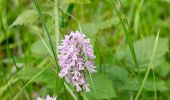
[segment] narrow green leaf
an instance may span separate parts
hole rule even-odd
[[[67,84],[67,83],[64,82],[64,84],[66,88],[70,94],[74,99],[74,100],[78,100],[78,99],[71,89]]]
[[[154,43],[153,52],[151,54],[149,64],[146,71],[144,78],[140,87],[135,97],[135,100],[139,100],[138,99],[144,87],[148,77],[150,71],[153,67],[153,63],[152,65],[153,62],[152,62],[154,59],[157,48],[158,41],[159,37],[159,29]]]
[[[32,76],[31,78],[19,91],[14,97],[13,100],[17,100],[17,99],[22,91],[23,91],[23,89],[36,79],[38,76],[42,74],[42,71],[43,73],[45,69],[48,68],[51,63],[49,63],[49,64],[38,72],[39,73],[34,74],[33,78]],[[29,71],[25,71],[23,72],[27,72]],[[29,74],[29,76],[31,75],[33,74]],[[33,71],[32,69],[31,71]],[[21,76],[20,74],[19,76]],[[22,73],[22,70],[21,71]],[[24,77],[25,77],[25,76],[24,75]]]
[[[60,38],[59,35],[60,37],[59,31],[60,33],[59,28],[59,16],[58,12],[59,14],[58,10],[59,12],[58,8],[59,4],[58,5],[58,0],[55,0],[54,12],[55,18],[55,31],[56,39],[55,37],[56,44],[56,48],[55,46],[56,50],[57,53],[55,54],[59,54],[58,53],[59,39]]]
[[[12,24],[10,27],[12,27],[18,25],[26,25],[31,24],[36,20],[37,16],[35,11],[33,10],[28,10],[24,12],[16,18],[16,19]]]
[[[50,44],[46,38],[45,39],[40,36],[40,39],[42,40],[39,40],[34,43],[33,44],[31,48],[31,51],[35,54],[43,56],[49,54],[52,56],[53,56],[52,52],[50,48]],[[53,37],[51,39],[54,44],[55,42],[55,37],[54,36],[50,36]]]

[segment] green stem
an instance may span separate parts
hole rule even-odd
[[[148,64],[147,70],[141,85],[135,97],[135,100],[139,100],[138,99],[140,95],[147,80],[147,78],[151,69],[152,69],[152,61],[153,61],[156,50],[159,36],[159,30],[155,41],[155,42],[153,51],[151,56],[149,66]]]
[[[134,62],[137,69],[138,84],[140,84],[140,80],[139,65],[138,64],[136,55],[133,43],[133,41],[130,35],[129,26],[128,22],[126,18],[126,16],[124,13],[125,17],[125,22],[123,19],[121,15],[121,14],[116,7],[116,3],[115,2],[111,0],[111,1],[114,6],[114,8],[116,12],[117,13],[122,25],[123,29],[125,33],[126,40],[128,43],[129,48]],[[122,8],[123,6],[123,5],[120,0],[119,1],[121,5]],[[125,24],[126,22],[127,24],[128,25]]]
[[[57,54],[56,53],[51,39],[50,34],[46,25],[45,20],[43,16],[39,6],[39,2],[37,0],[33,0],[36,7],[38,13],[41,21],[44,27],[46,33],[48,37],[48,42],[49,40],[50,45],[53,55],[54,58],[57,66],[58,66],[57,58]],[[57,73],[59,71],[59,67],[58,69]]]
[[[157,100],[157,95],[156,86],[156,82],[155,78],[156,80],[155,75],[154,68],[153,64],[151,65],[152,67],[153,81],[154,85],[153,84],[154,90],[154,96],[155,100]]]
[[[23,86],[15,96],[13,99],[13,100],[17,100],[17,99],[20,94],[24,89],[24,88],[30,84],[32,82],[40,75],[42,75],[40,74],[46,70],[44,69],[47,69],[51,63],[51,62],[38,73],[30,80]]]
[[[128,43],[128,45],[130,49],[134,62],[136,67],[139,68],[137,61],[137,60],[134,47],[133,44],[132,38],[131,38],[128,30],[125,24],[124,23],[124,22],[121,15],[117,9],[116,6],[115,2],[111,0],[114,6],[114,8],[116,12],[117,13],[122,25],[124,31],[126,36],[126,40]]]
[[[58,8],[58,0],[55,0],[54,15],[55,13],[55,28],[56,42],[56,47],[57,51],[56,49],[58,55],[58,51],[59,39],[59,21]]]
[[[36,7],[38,13],[41,21],[43,25],[45,30],[48,37],[49,42],[52,50],[53,56],[55,60],[57,68],[58,68],[57,73],[57,77],[58,79],[59,66],[57,61],[58,61],[57,57],[57,53],[55,52],[56,48],[55,50],[51,39],[50,34],[48,30],[47,26],[45,22],[45,20],[40,9],[38,0],[33,0]],[[55,26],[57,26],[56,33],[57,37],[56,35],[57,40],[57,44],[59,44],[59,28],[58,17],[57,17],[55,21]],[[57,9],[57,11],[55,13],[56,16],[58,16],[58,8],[57,4],[58,6],[58,1],[55,1],[55,3],[57,7],[54,8]],[[68,100],[65,88],[64,81],[63,84],[64,90],[66,97],[67,100]],[[58,86],[58,81],[57,84]]]

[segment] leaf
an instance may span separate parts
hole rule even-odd
[[[100,31],[104,29],[109,28],[113,25],[115,25],[119,23],[119,19],[116,17],[114,18],[103,21],[92,23],[87,23],[81,24],[82,32],[86,34],[92,36],[90,35],[94,35],[94,34],[99,32]]]
[[[137,61],[139,65],[140,68],[146,68],[148,65],[150,57],[152,53],[155,39],[155,37],[148,37],[142,40],[139,40],[134,43],[135,53],[136,53]],[[155,67],[156,66],[160,65],[164,60],[164,56],[168,51],[168,39],[166,38],[159,38],[158,44],[157,47],[155,54],[154,59],[152,63],[153,63]],[[129,49],[127,45],[121,47],[116,50],[116,58],[121,60],[124,59],[128,65],[128,66],[132,67],[135,66],[134,62],[133,62],[131,54]]]
[[[25,63],[25,56],[20,56],[18,57],[14,57],[15,61],[18,66],[26,64]],[[4,63],[9,64],[13,64],[12,59],[13,58],[6,58],[1,61]],[[30,55],[28,59],[27,57],[27,63],[31,63],[31,62],[35,61],[36,57],[35,59],[34,57]]]
[[[156,68],[156,74],[157,72],[160,76],[165,77],[166,77],[170,71],[170,63],[166,62],[164,63],[160,66]]]
[[[129,80],[124,86],[120,87],[120,90],[125,90],[138,91],[140,86],[137,80],[138,79],[129,79]]]
[[[118,90],[119,88],[119,87],[123,85],[124,83],[125,85],[128,80],[128,73],[126,69],[122,67],[117,66],[113,66],[109,64],[107,65],[102,66],[105,67],[106,71],[106,75],[108,75],[108,76],[113,82],[114,86],[118,86]]]
[[[135,79],[128,79],[130,80],[126,83],[128,84],[126,84],[120,88],[122,89],[120,90],[125,90],[138,91],[140,86],[138,83],[139,82]],[[163,91],[161,92],[166,91],[168,90],[168,88],[165,83],[164,81],[160,80],[158,81],[156,81],[155,86],[157,91]],[[156,91],[154,90],[154,86],[153,79],[152,81],[151,79],[147,81],[144,87],[144,90],[149,91]]]
[[[168,88],[165,83],[164,81],[156,81],[156,82],[155,86],[157,91],[163,91],[161,92],[166,91],[168,90]],[[148,81],[150,82],[147,82],[144,88],[145,90],[150,91],[154,91],[154,85],[153,81]]]
[[[163,2],[170,3],[170,0],[160,0]]]
[[[34,43],[33,44],[31,48],[31,51],[35,54],[41,55],[41,56],[49,54],[49,51],[51,54],[51,47],[49,42],[47,38],[43,39],[42,37],[41,40],[39,40]],[[55,43],[55,37],[53,36],[51,36],[51,39],[53,43],[53,47]],[[45,42],[45,43],[44,44],[44,42]],[[52,54],[51,55],[52,57]]]
[[[2,14],[7,5],[7,1],[5,0],[1,0],[0,3],[1,7],[0,5],[0,14]]]
[[[64,84],[66,88],[70,94],[74,99],[74,100],[78,100],[77,96],[75,95],[71,89],[67,84],[68,83],[64,83]]]
[[[55,79],[57,78],[55,73],[52,69],[51,71],[51,68],[48,68],[40,74],[33,82],[39,83],[43,83],[47,85],[47,87],[52,88],[54,88],[56,80]],[[23,69],[17,73],[17,78],[24,80],[29,80],[33,78],[36,74],[42,70],[42,68],[28,67]]]
[[[15,63],[16,64],[18,68],[24,68],[22,67],[27,66],[26,63],[30,63],[29,64],[34,62],[37,61],[37,63],[40,59],[34,57],[30,55],[27,59],[27,61],[25,61],[25,56],[20,56],[16,57],[18,56],[14,57]],[[13,64],[13,62],[12,58],[6,58],[1,61],[5,64]],[[11,69],[11,73],[13,73],[17,72],[16,66],[14,64],[12,67],[11,65],[10,71]]]
[[[114,89],[112,85],[112,81],[107,78],[106,76],[97,74],[97,76],[96,74],[93,78],[93,81],[95,89],[97,96],[98,99],[107,99],[111,98],[116,97],[116,94]],[[91,89],[90,88],[91,92],[87,93],[87,97],[93,99],[91,98],[95,98],[95,95],[92,87],[92,83],[91,85],[90,83]]]
[[[10,27],[12,27],[18,25],[24,25],[31,24],[36,20],[37,16],[34,10],[28,10],[24,12],[16,18],[16,19],[12,24]]]
[[[31,52],[32,52],[39,55],[44,55],[48,54],[48,50],[47,49],[41,40],[39,40],[34,43],[33,44],[31,48]]]

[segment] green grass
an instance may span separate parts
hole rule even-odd
[[[170,99],[169,93],[170,91],[170,80],[168,76],[170,75],[170,41],[169,43],[170,35],[169,36],[170,28],[170,2],[166,0],[87,0],[11,0],[0,0],[0,98],[3,100],[20,100],[24,99],[29,100],[34,100],[39,96],[43,97],[48,94],[51,96],[57,96],[57,99],[62,100],[70,100],[74,99],[77,100],[81,99],[88,100],[102,99],[111,100],[166,100]],[[64,80],[59,78],[58,75],[60,68],[57,56],[59,43],[64,39],[64,35],[76,30],[81,31],[90,39],[93,46],[96,57],[95,61],[95,65],[97,68],[97,73],[88,75],[88,81],[90,84],[90,93],[82,92],[78,93],[72,85]]]

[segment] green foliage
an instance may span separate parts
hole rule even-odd
[[[144,88],[144,90],[148,91],[152,91],[153,93],[154,89],[155,88],[156,87],[157,92],[158,91],[163,91],[161,92],[166,91],[168,90],[168,88],[165,83],[164,81],[156,81],[156,85],[157,86],[154,87],[154,85],[153,80],[148,80],[145,85]],[[120,88],[122,90],[123,90],[138,91],[140,86],[138,81],[135,79],[130,79],[125,85]]]
[[[46,87],[50,88],[54,88],[55,86],[56,80],[54,79],[57,79],[57,75],[56,74],[51,68],[48,68],[44,71],[34,80],[32,81],[38,83],[42,83],[46,84]],[[25,68],[20,71],[16,74],[17,76],[17,78],[24,80],[31,80],[35,75],[36,77],[36,74],[42,70],[42,68],[28,67],[26,68]]]
[[[98,99],[107,99],[116,97],[116,94],[114,89],[112,85],[112,83],[106,76],[101,74],[102,75],[98,75],[98,74],[93,77],[94,86],[97,96]],[[94,99],[95,97],[94,91],[92,87],[91,86],[91,91],[93,92],[87,93],[88,98],[90,99]]]
[[[108,28],[112,27],[113,25],[117,25],[119,23],[119,19],[116,17],[114,18],[103,21],[96,22],[92,23],[85,23],[81,25],[82,29],[83,32],[90,36],[91,36],[99,32],[100,31],[105,29]]]
[[[63,0],[63,3],[70,3],[68,4],[72,3],[85,4],[87,4],[91,2],[90,0],[78,0],[80,1],[74,0]]]
[[[134,43],[135,53],[136,53],[137,61],[139,65],[140,68],[146,68],[148,65],[152,52],[154,44],[154,42],[155,38],[153,37],[147,37],[149,38],[145,38],[141,40],[139,40]],[[159,65],[163,62],[164,62],[165,58],[165,55],[168,51],[168,39],[166,38],[159,38],[159,39],[153,62],[154,66],[158,66]],[[124,59],[127,63],[129,67],[134,67],[135,65],[132,60],[132,57],[128,47],[126,46],[121,46],[123,47],[119,47],[116,52],[116,56],[118,60]]]
[[[106,68],[106,73],[108,77],[112,80],[115,87],[115,88],[119,88],[118,89],[120,88],[116,86],[120,86],[127,83],[129,80],[127,79],[129,79],[128,75],[129,75],[128,71],[123,67],[117,66],[107,65],[103,66]]]
[[[39,40],[35,42],[32,46],[31,50],[34,54],[43,55],[47,55],[48,54],[48,50],[41,40]]]
[[[170,49],[169,45],[170,35],[169,36],[170,28],[170,11],[169,0],[90,0],[13,0],[0,0],[0,71],[0,99],[3,100],[13,99],[18,100],[26,99],[33,100],[40,96],[44,96],[48,94],[51,96],[57,96],[57,100],[96,100],[94,99],[101,100],[133,100],[140,88],[142,87],[139,98],[138,100],[169,100],[170,86],[170,81],[169,77],[170,73]],[[59,67],[57,64],[57,48],[59,41],[65,34],[69,34],[70,31],[80,30],[80,27],[84,33],[89,37],[94,45],[94,52],[96,56],[95,65],[97,68],[97,73],[92,76],[92,82],[89,75],[88,80],[90,86],[90,93],[80,92],[80,93],[75,90],[74,86],[58,78],[57,71]],[[158,29],[160,29],[160,34],[153,59],[151,59],[154,50],[155,40],[155,34]],[[142,84],[141,84],[147,72],[148,74],[147,79],[143,87]],[[149,72],[147,68],[152,67]],[[17,65],[18,70],[16,70],[15,65]],[[52,50],[52,45],[54,46],[53,51]],[[55,56],[55,59],[51,58]]]
[[[43,38],[39,37],[42,38],[34,43],[33,44],[31,48],[32,53],[43,56],[48,54],[51,53],[50,44],[51,43],[49,43],[47,38]],[[51,38],[53,42],[54,45],[55,41],[53,40],[55,40],[54,36],[51,36]]]
[[[156,70],[156,74],[157,72],[160,76],[165,77],[169,74],[170,70],[170,66],[169,68],[170,64],[166,62],[163,63],[163,64],[159,66]]]
[[[35,11],[33,10],[28,10],[24,12],[16,18],[16,20],[12,23],[11,27],[19,25],[23,26],[21,25],[27,25],[31,24],[36,20],[37,16]]]

